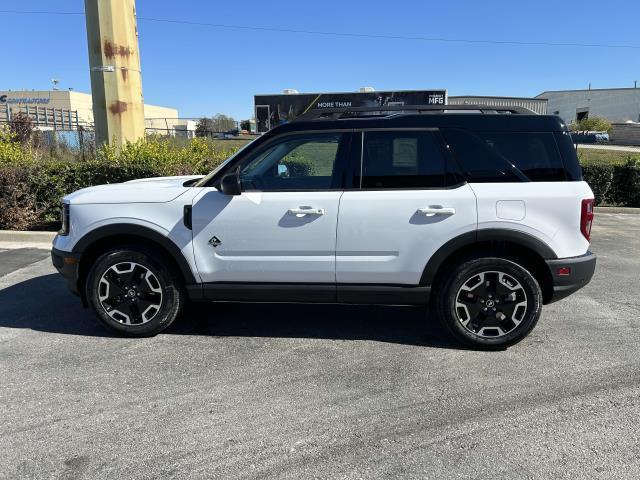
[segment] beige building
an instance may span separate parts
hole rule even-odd
[[[75,128],[79,125],[89,127],[93,126],[93,117],[92,98],[90,94],[68,90],[52,90],[46,91],[24,90],[10,91],[0,91],[0,121],[9,119],[18,112],[25,112],[40,126],[44,126],[56,128]],[[161,133],[175,134],[176,130],[183,132],[191,127],[190,122],[178,119],[178,110],[173,108],[144,104],[145,126],[148,131],[155,131]]]

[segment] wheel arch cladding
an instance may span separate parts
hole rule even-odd
[[[553,280],[549,269],[544,260],[557,258],[555,252],[544,242],[528,234],[516,230],[496,229],[471,231],[450,240],[440,247],[429,260],[423,272],[420,282],[420,286],[430,286],[435,289],[441,282],[441,278],[446,274],[450,267],[467,259],[490,256],[495,256],[512,260],[528,270],[537,280],[542,290],[544,303],[548,303],[553,295]]]
[[[72,252],[81,253],[79,279],[82,284],[95,259],[107,249],[122,245],[135,244],[154,248],[165,253],[181,275],[185,285],[194,284],[196,280],[190,266],[177,245],[171,240],[159,233],[146,227],[129,224],[116,224],[100,227],[86,234],[74,245]],[[80,291],[85,290],[81,287]]]

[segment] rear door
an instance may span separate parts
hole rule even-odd
[[[431,129],[414,130],[366,130],[362,132],[360,164],[355,167],[354,188],[345,192],[341,198],[338,225],[336,257],[336,280],[340,284],[418,285],[428,260],[447,241],[459,235],[477,230],[476,199],[472,190],[460,177],[448,173],[448,154],[438,131]]]

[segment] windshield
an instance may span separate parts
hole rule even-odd
[[[254,139],[243,146],[233,154],[225,160],[217,167],[211,172],[192,186],[197,187],[205,186],[211,178],[212,178],[227,165],[257,139]]]

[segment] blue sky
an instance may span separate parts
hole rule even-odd
[[[276,93],[287,87],[302,91],[352,91],[361,86],[374,86],[377,90],[447,88],[450,94],[533,96],[545,90],[585,88],[591,82],[593,88],[633,86],[634,79],[640,81],[640,49],[480,44],[346,37],[160,23],[139,20],[144,97],[147,103],[176,107],[186,117],[227,113],[238,119],[250,117],[254,93]],[[138,16],[211,23],[306,30],[371,34],[526,42],[622,44],[639,46],[640,2],[552,1],[399,1],[389,2],[359,1],[199,1],[137,0]],[[21,15],[1,13],[0,43],[3,47],[0,89],[49,89],[51,77],[61,79],[60,87],[90,92],[84,16]],[[0,9],[83,12],[84,1],[3,0]]]

